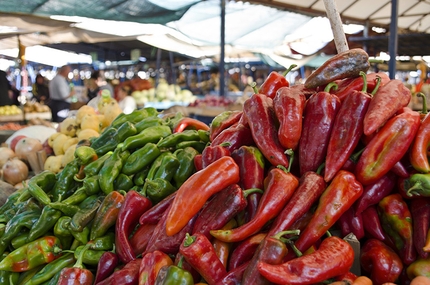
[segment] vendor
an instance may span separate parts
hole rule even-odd
[[[135,100],[131,95],[132,89],[128,86],[123,86],[119,87],[117,94],[118,104],[119,106],[125,114],[130,114],[133,110],[137,109],[137,105]]]

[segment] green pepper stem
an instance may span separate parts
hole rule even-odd
[[[381,82],[381,78],[380,76],[376,76],[376,85],[375,87],[370,94],[372,96],[374,96],[379,89]]]
[[[84,268],[83,263],[83,261],[84,253],[90,248],[91,244],[89,243],[84,246],[79,254],[76,262],[73,267],[82,269]]]
[[[279,232],[272,236],[272,237],[276,239],[280,239],[283,236],[289,234],[295,235],[299,235],[300,234],[300,230],[296,229],[297,230],[288,230]]]
[[[420,92],[416,94],[417,96],[422,98],[423,103],[422,104],[422,109],[421,113],[423,114],[427,114],[428,113],[427,100],[426,95],[424,93]]]
[[[367,92],[367,87],[368,89],[367,80],[366,73],[362,71],[359,72],[361,73],[359,73],[363,80],[363,85],[362,92],[368,93]]]
[[[414,190],[422,189],[422,183],[419,181],[418,181],[414,183],[413,186],[408,189],[406,193],[407,195],[407,196],[411,197],[415,194],[421,194],[418,192]]]
[[[298,66],[295,64],[294,64],[290,65],[290,66],[287,70],[282,73],[282,74],[284,77],[294,68]]]
[[[189,233],[186,233],[186,234],[183,245],[185,246],[183,247],[187,247],[189,246],[195,242],[196,237],[194,236],[189,235]]]
[[[231,143],[229,142],[223,142],[219,144],[220,146],[225,147],[231,146]]]
[[[294,159],[294,151],[291,149],[287,149],[285,152],[286,155],[290,156],[288,170],[287,168],[287,172],[290,172]]]
[[[262,194],[264,193],[263,190],[262,190],[258,188],[250,188],[242,191],[243,193],[243,195],[246,199],[247,197],[247,196],[251,195],[249,194],[258,193]]]
[[[316,173],[319,175],[320,175],[322,171],[325,167],[325,162],[323,162],[317,169]]]
[[[258,94],[259,92],[259,91],[256,86],[256,82],[251,83],[250,85],[252,88],[255,94]]]
[[[332,237],[332,234],[328,231],[327,230],[326,234],[328,237]]]
[[[333,90],[337,90],[338,89],[338,85],[334,82],[332,82],[328,84],[327,85],[324,90],[325,93],[326,91],[328,94],[333,87]]]
[[[366,149],[364,148],[359,151],[351,155],[350,158],[354,163],[356,163],[364,150]]]
[[[183,264],[184,256],[181,255],[179,259],[177,266],[176,264],[177,267],[182,269]]]
[[[303,255],[303,253],[295,246],[294,242],[293,242],[289,240],[286,242],[289,244],[296,255],[298,257],[304,256]]]

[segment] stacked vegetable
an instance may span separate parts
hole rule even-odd
[[[46,171],[32,178],[26,187],[14,193],[0,209],[4,232],[0,239],[0,247],[4,259],[0,263],[0,279],[9,284],[313,284],[343,283],[372,279],[374,284],[393,282],[407,284],[416,276],[429,276],[430,252],[429,224],[430,213],[427,148],[430,117],[407,108],[412,94],[397,80],[391,80],[383,73],[365,73],[369,67],[367,54],[363,50],[355,49],[333,57],[307,79],[306,85],[289,86],[283,75],[273,72],[254,95],[245,102],[243,111],[227,111],[214,118],[210,127],[194,119],[180,116],[163,118],[152,108],[137,110],[130,115],[120,114],[98,137],[77,145],[73,160],[58,174]],[[359,258],[366,277],[354,275],[351,270],[355,254],[350,244],[342,238],[352,232],[362,244]]]

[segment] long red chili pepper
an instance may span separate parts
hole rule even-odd
[[[340,107],[336,116],[327,149],[327,154],[325,162],[325,167],[324,178],[326,182],[330,181],[334,176],[342,167],[352,154],[359,142],[363,132],[363,120],[371,99],[367,92],[367,85],[366,76],[364,73],[360,73],[364,82],[362,91],[352,91],[350,95],[345,98]]]
[[[411,99],[411,91],[404,85],[402,81],[394,79],[379,88],[379,89],[373,97],[370,103],[363,122],[363,131],[365,135],[369,135],[373,133],[377,130],[389,119],[399,111],[399,110],[408,105]]]
[[[232,270],[251,260],[253,256],[259,245],[266,236],[266,233],[259,233],[252,236],[241,242],[236,246],[231,254],[229,261],[228,270]]]
[[[202,153],[202,168],[206,167],[211,163],[220,158],[224,156],[230,156],[231,154],[229,150],[221,144],[219,145],[214,145],[206,146]]]
[[[209,131],[210,129],[210,127],[208,125],[201,121],[193,118],[187,117],[183,117],[185,118],[180,119],[174,127],[173,129],[173,133],[183,132],[186,128],[190,128],[192,129]]]
[[[123,263],[127,263],[137,258],[133,249],[130,244],[129,237],[132,232],[135,228],[138,223],[140,216],[152,206],[151,201],[137,192],[133,190],[126,193],[124,202],[121,207],[119,212],[118,217],[115,228],[115,248],[119,258]]]
[[[212,195],[222,190],[229,185],[239,182],[239,168],[232,158],[228,156],[224,156],[211,164],[207,167],[195,173],[187,179],[177,191],[177,193],[167,217],[166,226],[166,234],[170,236],[178,233],[203,206]]]
[[[408,108],[404,108],[404,112],[392,118],[388,121],[384,125],[366,146],[357,164],[355,173],[359,181],[364,185],[368,185],[375,182],[389,171],[395,163],[397,163],[406,153],[409,147],[412,142],[420,124],[420,116],[418,112],[413,111]]]
[[[355,212],[354,207],[350,207],[343,215],[341,215],[338,221],[338,225],[340,226],[342,234],[342,236],[345,236],[349,234],[349,233],[353,233],[356,237],[359,240],[363,238],[365,234],[364,231],[364,225],[362,217],[362,215]]]
[[[411,165],[418,171],[424,173],[430,173],[430,164],[429,164],[427,151],[430,145],[430,113],[427,113],[422,121],[418,130],[411,148],[409,157]]]
[[[366,208],[361,214],[364,221],[364,229],[367,234],[372,238],[378,239],[378,240],[386,242],[386,234],[385,234],[381,224],[377,210],[375,205]]]
[[[311,96],[307,102],[304,111],[304,115],[302,133],[299,143],[299,159],[300,175],[302,175],[308,171],[316,171],[320,165],[324,162],[331,133],[337,112],[340,106],[340,100],[334,95],[329,93],[330,88],[334,86],[330,83],[323,92],[319,92]]]
[[[141,225],[146,224],[157,224],[166,210],[172,203],[176,195],[176,192],[174,192],[152,207],[147,211],[140,217],[139,222]]]
[[[353,204],[363,193],[363,187],[356,179],[354,175],[348,171],[340,170],[320,197],[317,209],[316,209],[312,218],[295,243],[295,245],[302,253],[310,247],[329,230],[330,227],[334,225],[341,215],[349,209]],[[287,254],[287,260],[293,259],[296,255],[292,251]]]
[[[292,195],[299,183],[297,178],[290,173],[278,168],[273,168],[269,173],[264,181],[265,189],[255,216],[251,221],[237,228],[230,230],[214,230],[210,231],[211,235],[218,239],[228,242],[234,242],[243,240],[256,233],[271,219],[277,216],[281,211]]]
[[[147,224],[140,225],[129,240],[131,248],[132,248],[136,256],[140,255],[141,254],[146,250],[148,243],[149,240],[152,236],[157,224],[153,224],[145,223]]]
[[[139,269],[141,262],[142,258],[138,258],[125,264],[125,266],[118,270],[112,273],[109,277],[102,281],[96,284],[97,285],[109,285],[113,284],[130,285],[134,285],[138,284],[139,274]]]
[[[233,125],[239,121],[243,114],[243,111],[224,111],[213,119],[210,125],[209,137],[211,142],[224,130],[228,128]]]
[[[251,130],[249,126],[241,123],[238,123],[224,130],[216,137],[214,139],[211,143],[212,146],[223,145],[228,151],[232,152],[244,145],[250,146],[255,144],[252,135]]]
[[[226,269],[217,256],[215,251],[212,245],[205,235],[199,234],[198,233],[191,236],[188,233],[181,245],[179,251],[184,257],[187,262],[189,263],[198,271],[208,284],[215,284],[224,277],[227,273]]]
[[[97,284],[102,281],[109,277],[115,270],[117,266],[119,261],[118,256],[114,253],[110,251],[105,251],[102,255],[97,266],[96,274],[94,284]]]
[[[424,198],[419,199],[412,199],[410,209],[411,212],[413,225],[413,242],[416,250],[418,254],[421,258],[425,259],[429,256],[429,252],[423,251],[426,244],[426,241],[430,225],[430,198]]]
[[[279,73],[275,71],[272,71],[267,77],[261,85],[259,89],[259,93],[263,94],[273,99],[276,95],[277,90],[278,90],[283,87],[287,87],[290,85],[286,78],[285,77],[292,69],[296,67],[296,65],[292,64],[286,71],[282,73]]]
[[[262,94],[253,94],[252,97],[245,101],[243,109],[244,110],[244,114],[251,130],[254,141],[267,160],[274,166],[281,165],[288,168],[289,163],[287,157],[284,152],[286,151],[281,145],[279,141],[276,126],[276,118],[273,107],[273,99]]]
[[[281,87],[277,92],[273,100],[273,104],[276,116],[280,124],[278,130],[278,136],[280,144],[286,149],[291,149],[295,150],[297,147],[300,139],[302,128],[302,122],[303,112],[305,107],[306,97],[300,90],[287,87]]]
[[[258,269],[261,274],[270,281],[279,284],[295,284],[299,285],[311,284],[315,284],[336,276],[344,274],[349,271],[352,266],[354,259],[354,252],[352,247],[345,241],[337,237],[333,236],[323,240],[318,250],[313,253],[299,257],[282,264],[276,265],[272,265],[261,261],[258,265]]]

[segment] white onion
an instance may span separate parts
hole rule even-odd
[[[11,158],[15,157],[16,156],[15,152],[11,149],[7,147],[0,147],[0,168]]]
[[[3,165],[2,170],[3,174],[2,175],[4,181],[12,185],[15,185],[27,179],[28,177],[29,170],[27,165],[22,161],[16,158],[12,158],[14,159],[10,159]]]
[[[27,137],[22,139],[17,142],[15,149],[16,156],[20,159],[26,161],[27,159],[27,154],[34,152],[36,152],[43,149],[43,145],[42,144],[38,139],[34,138]]]

